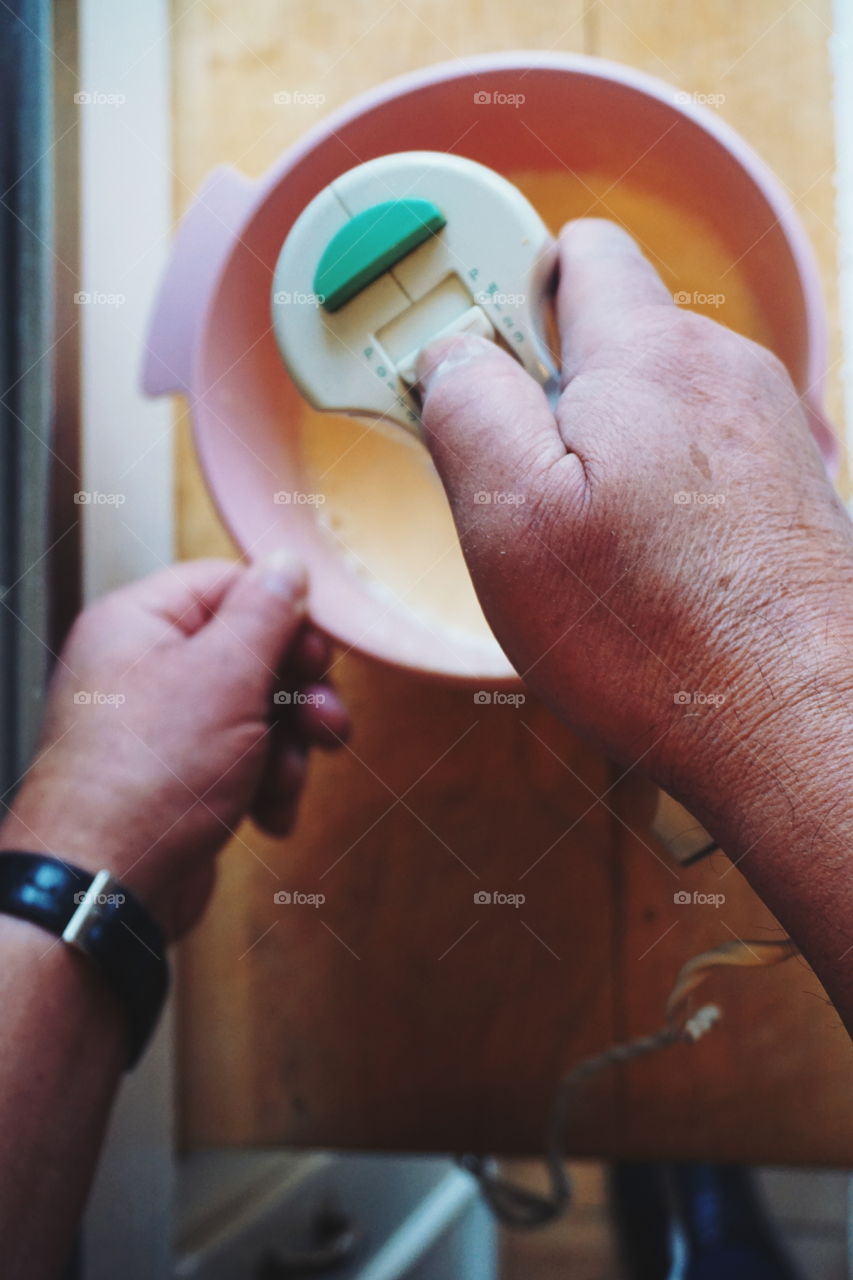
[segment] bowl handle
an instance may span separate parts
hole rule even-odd
[[[255,184],[230,166],[222,166],[213,171],[205,181],[180,223],[157,298],[147,336],[142,374],[142,390],[151,395],[189,391],[194,352],[209,299],[235,239],[256,197]]]

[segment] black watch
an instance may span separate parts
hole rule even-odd
[[[161,929],[131,892],[106,870],[93,875],[58,858],[23,852],[0,851],[0,913],[16,916],[40,926],[91,958],[117,997],[125,1013],[129,1032],[129,1069],[137,1063],[156,1024],[168,990],[169,974],[165,940]]]

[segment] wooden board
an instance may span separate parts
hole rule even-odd
[[[246,828],[225,854],[219,893],[204,924],[184,948],[180,997],[182,1126],[185,1144],[295,1144],[398,1149],[538,1151],[550,1091],[563,1068],[589,1052],[656,1026],[677,968],[692,953],[732,935],[764,937],[774,922],[724,858],[696,872],[689,887],[727,894],[719,915],[674,904],[677,882],[650,834],[653,788],[635,777],[598,802],[613,780],[609,766],[531,701],[521,708],[474,706],[471,691],[449,690],[348,655],[337,671],[357,724],[351,752],[315,762],[297,835],[277,844]],[[719,111],[755,145],[788,185],[816,245],[839,357],[828,55],[829,2],[743,5],[724,0],[674,8],[663,0],[531,0],[517,7],[474,0],[261,0],[252,4],[175,2],[176,209],[183,210],[209,169],[224,161],[257,175],[323,113],[393,73],[485,49],[546,48],[583,50],[633,63],[691,92],[725,94]],[[725,1025],[703,1044],[631,1067],[592,1086],[568,1140],[574,1153],[849,1163],[853,1152],[853,1052],[815,979],[802,965],[715,984],[726,1011]],[[179,555],[234,554],[203,489],[183,414],[177,431]],[[322,106],[273,107],[273,94],[284,89],[325,94]],[[322,907],[276,905],[272,895],[281,889],[325,894]],[[523,906],[475,904],[477,891],[525,894]],[[828,380],[831,412],[841,410],[836,363]]]

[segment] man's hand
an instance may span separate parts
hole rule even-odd
[[[681,310],[631,238],[612,223],[580,219],[562,232],[558,312],[565,389],[553,413],[542,390],[514,359],[484,339],[460,338],[439,341],[420,356],[427,440],[448,492],[466,556],[486,616],[519,673],[570,723],[594,737],[622,762],[639,761],[661,782],[691,800],[740,733],[805,697],[820,698],[820,681],[844,670],[853,634],[853,541],[850,523],[828,481],[795,390],[781,363],[765,349],[706,318]]]
[[[329,662],[328,642],[304,620],[305,577],[300,565],[285,554],[251,568],[213,560],[182,564],[105,597],[79,616],[55,670],[39,753],[0,832],[0,846],[55,854],[93,871],[106,867],[136,890],[174,938],[195,922],[204,907],[214,879],[215,854],[248,811],[268,831],[282,835],[292,827],[311,745],[333,746],[348,733],[347,714],[324,676]]]

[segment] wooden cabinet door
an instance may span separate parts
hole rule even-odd
[[[454,689],[381,667],[350,653],[335,668],[356,724],[350,749],[315,761],[297,832],[277,843],[245,827],[224,855],[218,893],[206,920],[182,950],[180,993],[182,1128],[186,1144],[289,1144],[407,1150],[539,1151],[549,1098],[562,1071],[588,1053],[658,1026],[675,972],[690,955],[735,935],[765,937],[776,924],[722,854],[691,873],[690,887],[727,895],[720,912],[687,912],[672,900],[681,880],[650,831],[654,789],[633,774],[617,784],[607,760],[577,740],[530,697],[522,706],[474,704],[471,690]],[[209,169],[224,161],[257,175],[318,117],[364,88],[406,69],[491,48],[576,48],[633,63],[693,92],[723,96],[717,109],[747,136],[788,184],[820,256],[832,322],[837,320],[829,54],[830,0],[783,10],[771,0],[733,7],[724,0],[678,7],[661,0],[542,0],[522,5],[487,5],[481,0],[351,0],[260,0],[252,4],[176,0],[175,13],[176,204],[183,209]],[[853,1154],[853,1056],[847,1037],[808,968],[792,961],[777,970],[728,975],[714,984],[725,1019],[707,1040],[616,1071],[591,1085],[566,1141],[572,1152],[604,1155],[849,1163]],[[184,414],[179,425],[178,552],[183,556],[233,553],[199,480]],[[283,89],[309,89],[326,101],[273,109],[273,95]],[[838,419],[840,395],[833,363],[829,404]]]

